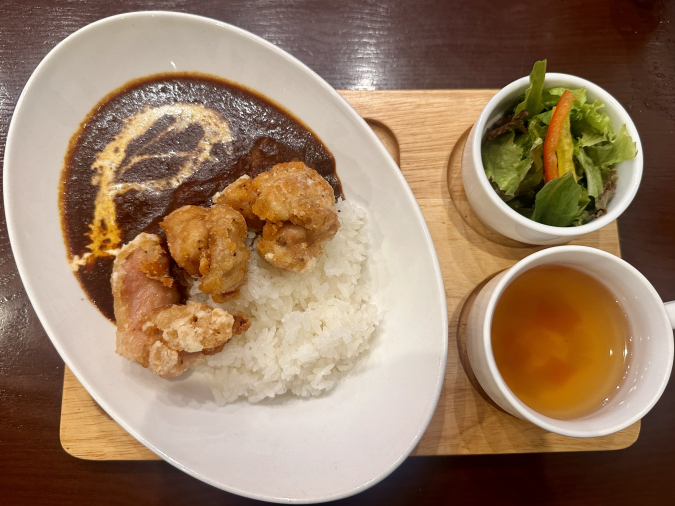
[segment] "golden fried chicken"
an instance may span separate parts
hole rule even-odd
[[[252,212],[252,208],[256,195],[253,190],[253,180],[248,175],[244,175],[228,186],[221,192],[213,196],[212,200],[216,204],[225,204],[240,212],[245,219],[248,226],[255,230],[262,230],[264,222]]]
[[[197,277],[201,276],[199,268],[202,255],[207,251],[209,228],[206,218],[210,212],[206,209],[201,207],[188,205],[175,210],[165,218],[160,224],[166,234],[170,252],[177,264],[191,275]]]
[[[315,265],[317,257],[322,253],[321,242],[309,240],[310,233],[306,228],[286,222],[280,226],[274,223],[268,222],[263,229],[262,235],[258,240],[257,247],[260,254],[270,263],[279,268],[296,272],[310,272]]]
[[[335,201],[333,189],[318,173],[301,162],[279,163],[268,171],[260,174],[253,180],[242,177],[219,194],[214,197],[214,202],[229,204],[243,212],[250,224],[251,215],[265,222],[262,235],[257,242],[258,251],[270,264],[283,269],[296,272],[308,272],[315,266],[317,256],[322,252],[321,243],[333,238],[340,226],[334,206]]]
[[[224,345],[236,334],[242,333],[251,326],[243,312],[233,316],[221,309],[190,301],[185,305],[175,305],[154,311],[145,322],[143,329],[147,333],[152,344],[149,351],[148,367],[161,377],[171,377],[181,375],[187,368],[200,364],[205,360],[205,356],[222,351]]]
[[[275,165],[272,169],[257,176],[254,181],[254,187],[256,191],[256,199],[252,206],[253,213],[263,220],[278,223],[289,221],[296,225],[300,225],[310,230],[318,231],[332,228],[337,221],[337,214],[333,208],[335,202],[334,191],[327,181],[314,170],[308,167],[303,162],[289,162]]]
[[[113,265],[112,283],[117,331],[116,353],[137,362],[162,377],[171,377],[179,375],[187,369],[204,361],[206,355],[221,351],[223,346],[234,335],[245,331],[250,325],[246,316],[242,313],[232,316],[223,310],[192,302],[180,306],[181,292],[171,276],[169,255],[159,236],[143,233],[122,248]]]
[[[200,290],[212,295],[214,301],[223,302],[236,293],[239,287],[245,283],[250,253],[245,243],[247,231],[246,223],[242,215],[228,205],[217,204],[208,209],[195,206],[184,206],[174,211],[159,224],[165,231],[170,252],[177,264],[193,276],[201,276]]]

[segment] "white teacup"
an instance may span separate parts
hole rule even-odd
[[[640,184],[643,168],[642,145],[635,125],[627,112],[615,98],[602,88],[587,80],[571,75],[555,73],[546,73],[545,88],[563,86],[571,89],[586,88],[588,101],[601,100],[605,105],[605,110],[617,132],[624,123],[637,148],[637,157],[617,164],[616,168],[618,176],[616,194],[609,202],[608,213],[581,226],[557,227],[538,223],[523,216],[511,208],[497,195],[486,176],[482,160],[481,147],[486,132],[526,90],[529,85],[529,77],[524,77],[511,83],[499,91],[486,105],[472,128],[465,144],[461,163],[463,184],[469,204],[480,220],[495,231],[517,241],[531,244],[552,245],[565,243],[585,234],[598,230],[619,217],[632,201]]]
[[[615,256],[597,249],[579,246],[560,246],[543,250],[529,256],[493,278],[479,293],[469,313],[467,325],[467,350],[472,369],[480,384],[493,401],[510,414],[529,421],[549,431],[572,437],[595,437],[610,434],[626,428],[640,419],[653,407],[663,392],[670,376],[674,355],[673,332],[675,325],[675,302],[664,304],[650,282],[631,265]],[[506,384],[499,371],[493,353],[491,339],[492,319],[497,302],[508,285],[523,272],[544,264],[565,265],[590,274],[607,286],[621,304],[627,315],[631,327],[632,349],[628,372],[619,387],[619,392],[604,405],[589,415],[577,419],[557,420],[537,413],[518,399]]]

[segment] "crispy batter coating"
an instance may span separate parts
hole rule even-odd
[[[193,206],[184,206],[174,211],[160,223],[166,234],[170,252],[177,264],[193,276],[201,276],[200,290],[211,294],[215,302],[223,302],[233,295],[245,283],[250,253],[245,243],[247,231],[246,223],[241,214],[228,205],[218,203],[209,209]]]
[[[334,206],[335,201],[333,189],[318,173],[301,162],[280,163],[253,179],[242,177],[219,194],[214,197],[214,202],[226,203],[242,211],[250,225],[252,215],[265,222],[262,234],[257,243],[258,252],[271,264],[282,269],[297,272],[309,272],[315,265],[317,256],[322,252],[321,243],[333,239],[340,226]]]
[[[253,213],[252,207],[256,197],[253,188],[253,180],[247,175],[243,175],[233,183],[220,192],[213,196],[212,201],[216,204],[223,204],[228,205],[242,214],[246,221],[248,226],[258,231],[262,230],[264,223],[260,218]]]
[[[208,244],[209,227],[206,219],[209,213],[207,209],[191,205],[181,207],[167,216],[160,224],[167,236],[167,241],[171,255],[179,266],[184,269],[192,276],[202,276],[199,270],[201,257],[206,252]]]
[[[262,236],[258,240],[257,246],[260,254],[270,263],[279,268],[296,272],[309,272],[314,268],[318,255],[323,251],[320,242],[308,240],[308,231],[304,227],[287,223],[281,226],[268,222],[264,227]]]
[[[148,367],[159,376],[166,377],[178,376],[188,368],[202,363],[207,355],[220,352],[225,344],[236,334],[244,331],[251,325],[243,313],[239,313],[234,317],[222,309],[190,301],[185,305],[175,305],[155,310],[147,319],[143,328],[153,343],[150,349]]]
[[[171,275],[169,254],[158,236],[142,233],[122,248],[113,266],[112,282],[117,330],[117,341],[116,352],[124,357],[137,362],[162,377],[178,376],[188,368],[203,362],[205,355],[220,352],[224,344],[237,334],[246,331],[250,325],[247,315],[239,313],[233,317],[225,311],[189,301],[187,305],[179,305],[181,294]]]
[[[289,162],[275,165],[272,169],[257,176],[254,181],[257,192],[256,199],[252,206],[252,212],[263,220],[278,223],[289,221],[296,225],[300,225],[310,230],[316,231],[329,229],[337,219],[337,215],[333,208],[335,201],[333,189],[324,178],[301,162]]]

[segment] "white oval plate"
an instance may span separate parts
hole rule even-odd
[[[326,82],[289,54],[248,32],[208,18],[168,12],[141,12],[112,17],[93,23],[65,39],[44,58],[29,80],[19,100],[9,129],[4,162],[4,200],[9,235],[19,271],[33,306],[58,352],[95,400],[130,433],[159,456],[198,479],[228,491],[253,498],[281,502],[325,501],[352,495],[382,480],[408,456],[426,429],[436,406],[444,376],[447,348],[447,313],[441,273],[431,238],[419,208],[402,174],[370,128]],[[89,111],[103,96],[134,78],[172,70],[200,72],[217,75],[255,89],[285,107],[315,131],[334,155],[347,198],[367,209],[370,254],[368,268],[373,277],[374,300],[386,314],[372,348],[356,368],[328,394],[310,400],[287,397],[253,405],[244,401],[218,408],[210,398],[209,390],[192,380],[165,380],[114,354],[115,328],[88,300],[66,262],[57,201],[59,177],[69,140]]]

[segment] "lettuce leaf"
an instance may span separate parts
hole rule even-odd
[[[580,212],[586,209],[589,203],[590,203],[590,199],[586,188],[581,185],[581,194],[579,198],[578,205],[580,209],[579,210]]]
[[[509,196],[513,196],[530,167],[531,161],[528,159],[523,160],[523,148],[517,145],[514,141],[515,133],[512,131],[507,134],[500,136],[493,140],[484,143],[482,147],[482,155],[483,163],[487,177],[494,182],[505,195]]]
[[[598,100],[591,103],[586,103],[582,105],[571,119],[571,129],[574,136],[580,139],[581,145],[586,146],[593,145],[605,140],[609,141],[614,135],[614,131],[609,118],[604,112],[599,112],[599,109],[603,108],[604,104]]]
[[[531,219],[531,217],[533,210],[531,207],[526,207],[521,200],[516,198],[506,203],[515,211],[529,219]]]
[[[540,113],[544,110],[544,105],[542,101],[542,94],[544,85],[547,60],[542,60],[535,63],[529,77],[530,85],[526,91],[524,100],[515,107],[514,115],[517,115],[525,109],[530,117]]]
[[[548,128],[547,124],[543,120],[541,114],[531,119],[528,125],[528,134],[533,143],[537,139],[541,139],[543,143],[546,136]]]
[[[572,171],[563,176],[549,182],[537,193],[534,208],[531,219],[542,224],[564,227],[572,224],[585,208],[589,201],[588,196],[583,187],[575,182]]]
[[[600,168],[594,164],[594,162],[587,156],[584,146],[579,146],[578,150],[575,154],[575,158],[579,165],[583,170],[586,178],[587,190],[589,196],[596,198],[603,193],[604,189],[602,174]]]
[[[530,197],[534,198],[534,193],[542,186],[543,178],[543,146],[547,130],[547,126],[542,122],[540,118],[535,118],[528,124],[528,132],[529,142],[527,147],[529,151],[528,157],[532,163],[530,169],[523,179],[515,195]]]
[[[637,153],[636,144],[627,132],[625,125],[622,125],[617,136],[606,143],[591,145],[586,148],[587,153],[591,160],[597,165],[601,167],[605,167],[616,164],[628,159],[635,157]]]
[[[579,139],[579,146],[593,146],[607,140],[606,134],[598,132],[587,131],[581,133],[581,137]]]
[[[556,106],[560,98],[567,88],[561,87],[556,87],[543,90],[542,95],[542,101],[545,109],[550,109],[555,106]],[[582,89],[570,90],[577,98],[572,107],[579,110],[586,102],[586,88],[580,88]]]
[[[530,168],[522,180],[515,194],[528,196],[528,194],[533,193],[540,188],[543,178],[543,138],[537,138],[532,144],[529,153],[528,158],[531,163]]]
[[[576,218],[572,224],[572,226],[579,226],[587,223],[592,220],[596,218],[596,215],[590,212],[586,209],[584,209],[580,215]]]
[[[543,160],[544,138],[540,137],[534,140],[531,146],[529,156],[535,171],[543,173],[544,165]]]
[[[516,133],[514,141],[517,146],[521,148],[522,154],[523,159],[527,158],[527,156],[532,147],[533,141],[529,135],[520,135]]]
[[[611,122],[607,114],[603,112],[599,112],[600,109],[604,108],[604,104],[599,100],[596,99],[592,104],[584,104],[580,109],[583,115],[583,121],[597,131],[604,132],[609,134],[614,132]]]
[[[519,186],[517,195],[529,196],[529,194],[535,193],[539,188],[543,181],[543,171],[529,171]]]
[[[548,126],[550,123],[552,117],[553,111],[552,109],[545,111],[533,117],[533,120],[536,119],[540,120],[544,125]]]

